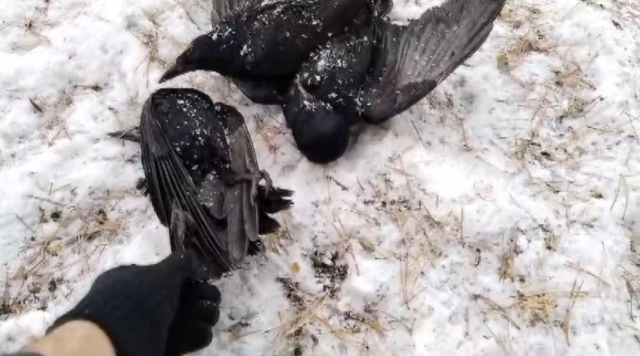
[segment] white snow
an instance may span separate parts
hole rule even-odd
[[[279,109],[252,104],[224,79],[211,73],[191,74],[167,84],[204,90],[216,100],[237,106],[248,121],[262,167],[270,172],[277,185],[296,190],[294,209],[278,217],[289,233],[265,239],[270,251],[219,283],[224,298],[213,344],[202,355],[292,355],[297,347],[306,355],[631,355],[640,353],[638,238],[640,155],[637,132],[640,61],[640,7],[635,0],[511,0],[484,47],[420,104],[381,127],[369,127],[343,159],[326,167],[313,166],[297,153]],[[147,199],[134,186],[143,175],[137,146],[109,138],[105,134],[137,124],[143,101],[156,89],[161,72],[196,36],[209,30],[209,1],[185,0],[5,0],[0,2],[0,306],[0,352],[16,350],[30,338],[42,335],[53,320],[82,296],[99,273],[118,264],[155,262],[170,253],[166,231],[159,223]],[[311,256],[317,251],[328,256],[338,251],[337,263],[349,265],[345,282],[315,275]],[[396,1],[393,20],[414,18],[435,2]],[[280,277],[299,283],[293,292],[304,302],[292,305]]]

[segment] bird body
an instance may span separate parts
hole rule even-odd
[[[313,52],[308,61],[303,64],[297,77],[303,89],[315,98],[330,105],[338,111],[347,111],[357,106],[356,100],[362,84],[368,73],[374,47],[375,33],[374,14],[367,12],[364,17],[352,25],[350,29],[340,36]],[[353,110],[350,114],[356,114]]]
[[[144,105],[138,136],[142,149],[142,163],[153,207],[162,224],[169,227],[172,250],[193,249],[204,262],[209,276],[217,277],[237,266],[258,241],[260,234],[275,232],[280,225],[268,215],[290,208],[292,191],[261,186],[257,183],[266,175],[259,168],[252,143],[241,114],[233,107],[220,103],[213,103],[206,94],[192,89],[161,89],[153,94]]]
[[[418,19],[412,21],[405,27],[386,22],[383,17],[391,8],[391,0],[215,0],[212,15],[213,31],[196,39],[161,79],[166,80],[193,70],[212,70],[230,78],[249,99],[261,104],[280,104],[298,148],[310,161],[323,164],[333,161],[342,156],[349,146],[351,126],[362,123],[379,124],[404,111],[426,96],[459,66],[480,48],[491,32],[494,21],[507,0],[451,0],[428,10]]]
[[[408,26],[397,26],[384,21],[378,13],[368,13],[370,17],[340,36],[336,37],[312,54],[295,79],[283,105],[285,117],[300,151],[310,160],[317,163],[328,163],[343,155],[349,143],[348,127],[357,123],[379,124],[404,111],[422,99],[466,60],[485,42],[493,27],[493,22],[500,12],[506,0],[449,0],[443,4],[428,10],[419,19],[411,21]]]
[[[178,57],[175,64],[163,75],[161,82],[194,70],[205,70],[214,71],[231,78],[250,83],[255,82],[262,86],[275,86],[286,85],[298,71],[303,62],[307,60],[311,52],[334,36],[340,34],[359,13],[368,6],[368,0],[215,0],[212,16],[213,31],[194,40],[186,51]]]

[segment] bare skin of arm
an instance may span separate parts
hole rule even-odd
[[[111,342],[106,333],[96,325],[87,321],[71,321],[55,329],[49,334],[25,347],[22,351],[38,353],[44,356],[84,356],[88,355],[99,356],[115,356],[115,351]]]

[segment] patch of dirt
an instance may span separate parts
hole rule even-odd
[[[277,281],[282,285],[286,292],[286,296],[289,301],[294,308],[298,311],[305,309],[305,300],[303,295],[299,287],[299,283],[294,281],[289,278],[278,278]]]
[[[320,251],[316,250],[311,256],[312,265],[319,283],[323,285],[323,290],[328,293],[331,298],[335,297],[342,284],[347,277],[349,270],[348,265],[338,263],[339,257],[338,252]]]

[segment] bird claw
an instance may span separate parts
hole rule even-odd
[[[264,194],[268,194],[273,187],[273,182],[268,172],[264,170],[260,170],[260,173],[261,179],[265,181],[265,189],[266,193]]]
[[[265,180],[265,195],[267,195],[273,186],[273,182],[269,174],[265,170],[261,170],[256,173],[245,174],[241,175],[237,175],[234,180],[234,184],[236,184],[247,181],[251,183],[251,200],[252,204],[255,204],[258,193],[258,188],[260,181]]]
[[[256,200],[258,196],[258,187],[261,180],[265,180],[265,197],[272,188],[273,184],[272,180],[269,174],[265,170],[261,170],[254,176],[257,176],[257,179],[252,180],[251,192],[252,204],[256,205]]]

